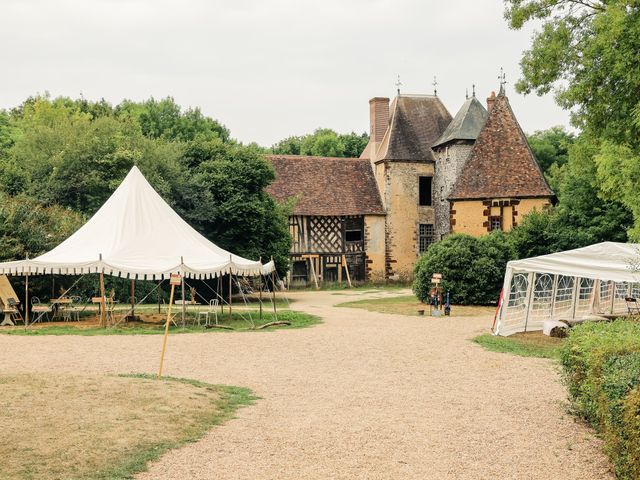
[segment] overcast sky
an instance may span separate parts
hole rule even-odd
[[[227,126],[236,139],[268,146],[287,136],[308,133],[321,126],[343,132],[368,130],[368,98],[394,95],[396,78],[400,74],[403,93],[433,93],[433,76],[438,78],[438,94],[454,115],[474,81],[480,98],[484,100],[491,90],[497,90],[500,66],[506,71],[508,96],[525,132],[568,123],[568,115],[554,104],[553,97],[521,96],[513,91],[513,82],[518,78],[520,53],[529,46],[532,31],[509,31],[503,18],[502,0],[115,0],[0,0],[0,108],[13,108],[30,95],[41,93],[98,99],[103,97],[115,104],[126,98],[135,100],[172,96],[182,106],[197,106]]]

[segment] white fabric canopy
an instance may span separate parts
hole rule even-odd
[[[504,279],[502,300],[498,312],[494,333],[504,335],[531,330],[540,330],[544,321],[549,320],[585,318],[596,314],[613,315],[626,312],[625,297],[640,297],[640,244],[604,242],[582,248],[525,259],[508,262]]]
[[[275,269],[272,261],[262,266],[260,262],[246,259],[228,252],[212,243],[186,223],[157,193],[135,165],[114,193],[87,223],[54,249],[34,259],[0,263],[0,274],[48,273],[63,274],[80,274],[101,272],[116,276],[128,276],[146,279],[164,278],[173,273],[192,278],[207,278],[230,273],[249,276],[269,273]]]

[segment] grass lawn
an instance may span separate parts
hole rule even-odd
[[[495,336],[488,334],[483,334],[474,338],[473,341],[486,349],[491,351],[511,354],[528,357],[535,357],[557,359],[559,356],[559,349],[564,339],[544,335],[540,330],[534,332],[518,333],[507,337]]]
[[[29,326],[1,327],[0,334],[15,335],[120,335],[163,334],[166,315],[151,317],[151,321],[123,323],[116,327],[102,328],[97,324],[97,319],[90,321],[72,322],[40,323]],[[259,320],[259,315],[257,311],[252,311],[251,316],[257,327],[278,320],[290,321],[292,325],[278,325],[261,329],[254,329],[248,321],[248,315],[246,311],[242,313],[233,312],[233,318],[229,319],[228,313],[219,315],[219,324],[232,327],[234,331],[268,331],[276,329],[288,329],[309,327],[321,322],[319,317],[313,315],[287,310],[277,312],[277,318],[271,313],[264,313],[262,321]],[[170,325],[170,334],[214,332],[230,332],[230,330],[215,328],[207,328],[193,324],[193,318],[188,318],[184,329],[181,325],[180,314],[178,311],[175,320],[179,326]],[[214,320],[210,318],[210,324]]]
[[[165,378],[159,380],[149,376],[90,376],[43,374],[0,375],[0,429],[2,433],[3,458],[0,464],[0,479],[122,479],[145,470],[147,463],[170,449],[200,438],[211,428],[231,418],[239,407],[252,403],[255,398],[248,389],[211,385],[189,380]]]
[[[425,310],[425,315],[429,315],[429,306],[420,302],[414,295],[403,295],[384,298],[368,299],[341,303],[335,306],[341,307],[360,308],[370,311],[385,313],[418,316],[418,310]],[[493,315],[495,312],[495,307],[476,306],[452,306],[451,315],[456,317],[467,316],[474,316]]]

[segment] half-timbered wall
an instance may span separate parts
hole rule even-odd
[[[314,273],[322,280],[329,281],[342,281],[346,275],[342,266],[342,256],[344,255],[352,280],[364,280],[366,274],[364,216],[291,216],[288,221],[292,238],[291,258],[292,262],[292,281],[308,281]]]

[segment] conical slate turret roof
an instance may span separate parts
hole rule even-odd
[[[535,159],[524,134],[511,108],[507,98],[502,91],[496,99],[489,113],[485,124],[477,138],[469,158],[449,197],[450,200],[465,200],[495,198],[551,197],[554,195],[547,183],[542,172]]]
[[[433,145],[434,148],[456,140],[466,140],[475,141],[486,121],[488,112],[475,96],[467,99],[446,129],[443,133]]]

